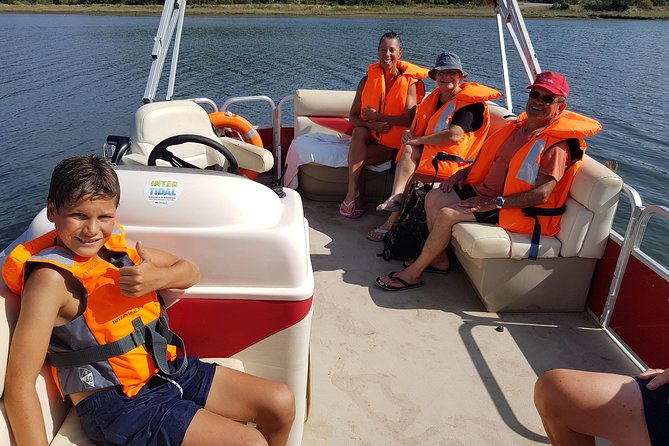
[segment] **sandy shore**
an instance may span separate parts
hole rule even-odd
[[[254,16],[279,16],[366,17],[377,16],[394,17],[489,17],[494,16],[494,10],[488,6],[480,7],[454,7],[417,5],[413,6],[347,6],[325,5],[262,4],[254,5],[236,5],[188,6],[188,15],[210,15],[233,16],[237,15]],[[0,13],[37,13],[60,14],[113,15],[161,15],[163,5],[140,6],[118,5],[15,5],[0,4]],[[520,3],[521,9],[525,18],[614,18],[637,19],[669,19],[669,7],[658,8],[648,11],[633,8],[622,13],[584,11],[580,6],[573,6],[567,11],[552,10],[549,4],[527,3]]]

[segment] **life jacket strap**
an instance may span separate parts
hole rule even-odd
[[[439,161],[448,161],[460,163],[473,163],[475,160],[475,158],[464,159],[464,158],[444,152],[439,152],[436,158],[438,162]]]
[[[129,352],[142,344],[151,355],[162,374],[169,376],[177,376],[181,374],[187,365],[184,341],[169,329],[163,315],[145,325],[139,317],[133,320],[134,331],[123,337],[113,342],[70,352],[47,353],[48,359],[55,368],[69,368],[78,367],[106,360]],[[170,371],[167,359],[167,345],[173,345],[183,352],[184,361],[177,371]]]
[[[538,218],[540,216],[558,216],[564,214],[567,205],[563,204],[560,208],[543,208],[531,206],[522,209],[523,214],[527,217],[533,218],[535,221],[531,238],[531,245],[529,255],[529,260],[537,260],[539,251],[539,245],[541,233],[541,225]]]

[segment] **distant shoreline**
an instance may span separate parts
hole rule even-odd
[[[480,17],[492,17],[495,11],[490,7],[464,7],[426,6],[422,5],[408,6],[346,6],[278,4],[266,4],[187,6],[187,15],[235,16],[252,16],[319,17],[400,17],[425,18],[446,17],[457,18]],[[144,16],[161,15],[162,5],[138,6],[97,4],[93,5],[38,5],[22,4],[14,5],[0,4],[0,13],[24,13]],[[624,12],[598,12],[586,11],[578,6],[572,6],[566,11],[550,9],[550,4],[520,3],[524,18],[562,18],[586,18],[643,19],[656,19],[665,20],[669,19],[669,7],[659,7],[649,11],[632,8]]]

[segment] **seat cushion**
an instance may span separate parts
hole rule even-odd
[[[453,231],[453,241],[458,248],[473,258],[484,259],[492,258],[507,259],[528,259],[531,243],[529,234],[511,233],[495,225],[469,222],[455,224]],[[559,256],[561,244],[557,237],[542,236],[539,248],[539,258],[553,258]]]

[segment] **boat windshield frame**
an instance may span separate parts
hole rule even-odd
[[[528,32],[517,0],[487,0],[496,10],[496,15],[504,90],[505,104],[510,113],[513,109],[513,105],[504,36],[504,30],[508,34],[521,61],[525,76],[528,85],[533,82],[537,74],[541,72],[539,62]],[[171,100],[173,96],[178,62],[180,45],[187,0],[165,0],[161,17],[151,54],[152,62],[143,98],[143,103],[149,103],[154,101],[169,50],[173,41],[172,57],[165,100]]]

